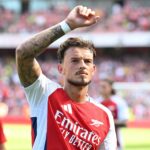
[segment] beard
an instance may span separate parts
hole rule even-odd
[[[82,79],[81,81],[77,81],[69,79],[67,80],[71,85],[76,86],[83,87],[89,85],[91,82],[91,80],[87,81],[85,81]]]

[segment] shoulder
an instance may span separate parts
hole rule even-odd
[[[40,104],[40,102],[46,102],[47,99],[45,98],[49,95],[50,95],[59,88],[61,87],[61,86],[48,78],[43,74],[40,74],[40,75],[36,81],[32,84],[29,86],[25,88],[24,87],[25,93],[25,94],[30,105],[34,106],[32,107],[39,106],[36,104]]]
[[[125,103],[125,100],[121,97],[117,95],[113,95],[112,97],[111,95],[111,99],[115,102],[118,103],[122,104],[120,103]]]
[[[100,103],[105,99],[101,96],[98,97],[94,100],[98,103]]]
[[[35,82],[29,86],[25,88],[25,92],[26,91],[34,89],[37,90],[39,86],[40,87],[44,89],[49,87],[53,88],[51,87],[57,87],[57,88],[61,86],[57,83],[53,81],[48,78],[43,74],[41,73],[37,80]]]
[[[106,113],[108,116],[108,117],[112,115],[110,110],[106,107],[97,101],[92,98],[90,98],[90,103],[94,105],[96,108],[97,106],[97,109],[102,111]]]
[[[112,129],[114,128],[114,122],[112,114],[110,110],[103,105],[97,102],[95,102],[92,98],[90,101],[91,105],[92,103],[95,107],[94,111],[95,110],[96,111],[97,109],[97,113],[102,112],[101,115],[106,118],[108,118],[109,124],[109,128]]]
[[[122,98],[118,96],[115,96],[112,98],[115,103],[117,104],[118,112],[118,113],[120,117],[118,118],[128,118],[129,114],[128,113],[128,105],[126,101],[127,100],[125,100]]]
[[[126,105],[126,100],[121,97],[117,95],[113,95],[112,97],[111,95],[111,99],[116,103],[119,105]]]

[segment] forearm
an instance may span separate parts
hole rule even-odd
[[[38,78],[42,71],[38,63],[35,58],[35,57],[44,52],[47,47],[52,43],[59,38],[64,35],[64,33],[60,25],[56,25],[56,26],[47,29],[39,33],[34,36],[17,47],[16,52],[16,59],[18,72],[20,79],[21,83],[26,87],[30,85]]]
[[[31,38],[20,45],[19,45],[17,49],[17,53],[22,59],[25,58],[33,58],[44,52],[47,47],[52,43],[62,36],[64,35],[63,29],[62,31],[60,24],[59,26],[59,24],[47,29],[37,34]]]
[[[127,125],[127,121],[123,121],[115,120],[115,127],[126,127]]]

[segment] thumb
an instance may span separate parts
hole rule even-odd
[[[94,21],[95,19],[95,23],[96,23],[100,20],[100,16],[95,16]]]

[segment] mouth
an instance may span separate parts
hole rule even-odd
[[[85,73],[81,73],[78,75],[88,75]]]
[[[84,71],[80,71],[75,74],[77,75],[88,75],[88,73]]]

